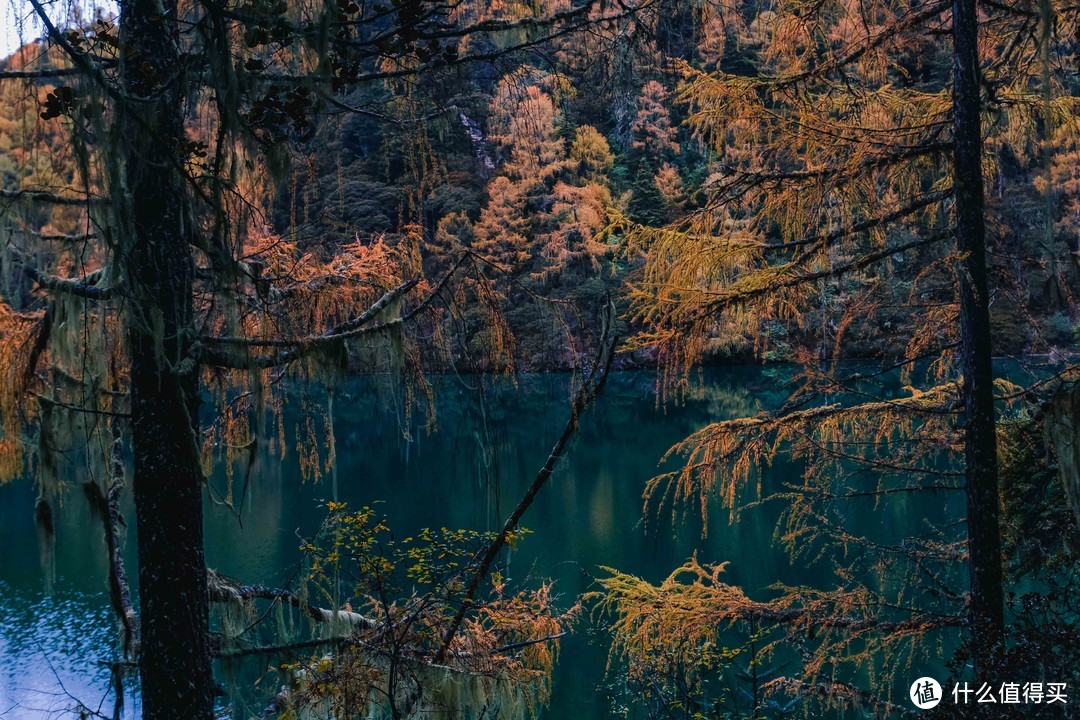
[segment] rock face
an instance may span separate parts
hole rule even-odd
[[[495,169],[495,164],[493,159],[488,151],[486,143],[487,142],[481,127],[478,123],[463,112],[459,113],[460,122],[465,129],[471,142],[474,146],[476,158],[488,175]]]

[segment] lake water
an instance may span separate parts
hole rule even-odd
[[[778,508],[764,507],[745,513],[732,525],[724,512],[713,512],[706,540],[695,511],[673,526],[670,515],[642,526],[642,490],[668,447],[708,422],[777,407],[786,397],[787,368],[717,368],[706,373],[698,390],[681,403],[657,403],[655,374],[645,372],[614,373],[603,397],[584,417],[580,434],[568,456],[525,517],[524,525],[533,530],[510,560],[509,576],[553,577],[568,601],[590,589],[599,565],[613,566],[657,582],[696,550],[703,562],[730,561],[729,580],[753,591],[777,582],[816,584],[828,579],[818,567],[793,566],[772,540]],[[414,426],[408,442],[392,399],[373,391],[370,379],[352,379],[336,395],[334,417],[338,454],[337,496],[355,507],[378,502],[399,538],[425,527],[494,528],[509,513],[547,456],[566,419],[569,391],[568,376],[523,376],[514,388],[505,381],[490,383],[481,395],[477,377],[443,377],[436,382],[437,431],[430,435]],[[91,517],[81,491],[68,491],[56,515],[55,547],[41,543],[33,518],[34,488],[27,480],[0,487],[0,718],[42,718],[71,705],[70,695],[96,709],[108,692],[109,672],[100,662],[114,659],[116,624],[108,605],[104,543],[99,522]],[[255,466],[239,520],[226,508],[207,503],[206,538],[208,565],[246,583],[286,584],[300,560],[298,536],[311,536],[325,515],[317,503],[332,496],[331,482],[301,483],[294,453],[283,461],[261,457]],[[586,624],[564,642],[546,718],[610,718],[611,706],[603,690],[606,649]],[[852,522],[885,534],[954,512],[935,501],[925,508],[912,499],[899,512],[853,514]],[[780,463],[769,470],[768,486],[798,471]],[[127,545],[129,573],[134,576],[133,534]],[[127,718],[138,704],[129,697]]]

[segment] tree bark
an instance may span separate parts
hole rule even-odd
[[[989,304],[985,249],[984,195],[982,169],[981,106],[977,6],[976,0],[953,0],[953,80],[955,235],[961,255],[960,276],[961,356],[965,418],[964,434],[970,589],[969,617],[976,676],[985,676],[994,648],[1004,632],[1000,519]]]
[[[125,321],[131,361],[131,420],[134,463],[133,488],[136,510],[142,631],[140,661],[144,720],[211,720],[214,699],[208,638],[208,596],[203,544],[202,479],[197,440],[198,374],[192,357],[194,265],[189,243],[193,228],[186,183],[176,153],[184,134],[176,0],[127,0],[121,3],[121,74],[127,99],[119,103],[122,162],[112,189],[120,233],[119,257],[128,294]]]

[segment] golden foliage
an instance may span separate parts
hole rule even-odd
[[[691,341],[688,349],[669,347],[687,336],[722,337],[732,316],[800,322],[840,277],[867,284],[889,275],[891,263],[934,262],[946,255],[929,239],[948,227],[951,209],[948,165],[950,93],[922,69],[944,51],[935,30],[948,20],[947,2],[916,7],[887,1],[867,5],[837,0],[829,3],[771,9],[747,24],[734,7],[710,3],[700,11],[702,23],[722,21],[731,35],[755,48],[756,74],[726,72],[705,62],[708,71],[683,63],[679,100],[688,106],[687,128],[720,159],[703,188],[705,203],[660,232],[620,224],[630,252],[645,259],[644,276],[632,295],[634,311],[648,329],[641,342],[658,344],[669,358],[690,363],[711,344],[705,339]],[[1055,129],[1073,126],[1078,100],[1067,90],[1062,69],[1074,55],[1072,46],[1055,45],[1045,98],[1032,37],[1019,28],[1029,22],[1020,15],[987,10],[981,44],[987,83],[995,88],[986,117],[985,175],[994,178],[1001,154],[1030,155],[1044,114]],[[1051,2],[1060,37],[1076,24],[1076,11]],[[647,86],[642,96],[658,96],[664,88]],[[927,247],[912,247],[909,238],[928,238]],[[932,321],[915,309],[916,327]],[[869,294],[863,312],[880,304]],[[656,184],[670,188],[670,172]],[[872,264],[858,260],[876,254]],[[742,236],[732,243],[734,227]],[[642,100],[643,113],[653,104]]]
[[[669,107],[670,102],[667,89],[658,81],[650,80],[644,86],[638,100],[638,109],[632,128],[634,135],[633,147],[642,150],[651,156],[658,157],[678,153],[680,149],[676,140],[678,129],[672,125]]]
[[[611,251],[602,232],[608,224],[612,197],[606,185],[606,175],[614,159],[605,138],[593,127],[579,127],[569,150],[556,131],[559,116],[552,97],[543,88],[557,84],[550,76],[518,72],[503,79],[492,105],[493,137],[509,156],[487,188],[488,199],[472,232],[478,254],[514,275],[529,270],[532,277],[542,280],[556,276],[575,263],[587,263],[594,272],[599,266],[599,258]]]
[[[614,156],[606,139],[597,129],[589,125],[582,125],[576,128],[573,142],[569,152],[570,159],[577,167],[577,174],[590,182],[602,183],[606,181],[607,174],[612,168],[614,164]]]
[[[844,475],[843,463],[862,463],[885,472],[899,471],[916,475],[938,475],[932,460],[941,454],[960,449],[951,418],[957,406],[958,386],[952,382],[922,391],[907,387],[910,397],[851,405],[824,405],[810,409],[726,420],[708,425],[674,446],[665,457],[680,456],[681,469],[652,478],[646,489],[646,501],[696,504],[706,520],[711,497],[718,496],[726,508],[738,509],[742,489],[756,485],[760,497],[759,469],[771,464],[780,452],[807,463],[802,489],[813,503],[815,496],[829,495],[838,478]],[[824,530],[810,511],[800,510],[797,499],[787,510],[790,516],[784,536],[789,548],[807,550],[814,535]],[[916,429],[920,442],[913,443]]]
[[[28,367],[35,340],[40,332],[42,313],[27,314],[14,312],[6,303],[0,302],[0,367],[4,375],[0,379],[0,482],[5,482],[21,476],[27,468],[27,441],[25,429],[28,424],[33,422],[36,406],[25,401],[32,369]]]
[[[728,631],[768,637],[763,653],[786,653],[794,668],[768,685],[777,694],[818,697],[828,707],[863,702],[868,695],[837,688],[848,678],[882,695],[894,672],[935,649],[934,630],[960,626],[966,607],[957,572],[967,558],[963,534],[952,528],[917,529],[902,498],[929,491],[944,499],[961,487],[960,383],[952,351],[958,339],[957,256],[950,245],[952,99],[947,78],[933,75],[950,49],[939,38],[951,21],[949,4],[834,1],[775,5],[750,17],[721,2],[699,10],[698,63],[676,61],[682,79],[676,100],[687,107],[686,130],[714,159],[699,202],[663,228],[644,227],[615,215],[608,231],[643,268],[630,291],[631,316],[645,328],[632,344],[658,348],[666,383],[687,384],[687,369],[733,337],[751,338],[760,357],[794,337],[783,352],[803,365],[801,383],[781,410],[711,423],[672,448],[665,459],[679,466],[651,480],[645,491],[646,513],[657,507],[694,507],[708,528],[708,513],[718,504],[733,512],[772,501],[781,507],[775,535],[797,562],[822,563],[839,590],[772,587],[759,602],[720,578],[724,567],[689,562],[658,585],[610,569],[594,599],[613,616],[614,652],[649,698],[656,688],[690,718],[693,694],[708,704],[722,689],[705,687],[706,672],[729,665],[741,648]],[[1043,129],[1069,127],[1077,107],[1063,68],[1075,62],[1075,43],[1053,42],[1053,60],[1039,64],[1033,18],[1007,8],[981,6],[980,49],[986,96],[984,173],[994,179],[1002,156],[1031,156]],[[859,322],[895,342],[901,388],[874,379],[890,370],[866,374],[822,361],[843,356],[842,340]],[[904,532],[895,542],[868,538],[851,518],[859,501],[896,520]],[[1076,8],[1050,1],[1057,40],[1076,27]],[[737,41],[748,66],[730,72],[721,61],[728,41]],[[902,326],[877,324],[882,310],[898,303],[908,311]],[[663,197],[677,197],[675,174],[663,170],[655,182]],[[1022,390],[997,383],[1003,407]],[[761,478],[769,467],[785,469],[766,487]],[[675,136],[659,132],[658,148]],[[1057,171],[1063,187],[1071,170]],[[637,128],[663,125],[641,119]],[[641,99],[644,114],[655,104]]]
[[[754,601],[739,588],[721,580],[729,563],[701,564],[694,556],[657,585],[607,567],[599,582],[601,589],[590,596],[599,612],[612,616],[613,644],[609,663],[619,659],[627,663],[628,680],[684,708],[695,702],[707,707],[714,699],[705,677],[719,673],[740,671],[740,667],[759,668],[762,697],[808,695],[806,687],[863,672],[872,687],[886,694],[894,672],[909,672],[936,655],[928,634],[963,625],[963,617],[890,606],[884,597],[870,589],[823,591],[806,587],[773,586],[774,600]],[[827,710],[863,706],[868,694],[826,693],[820,699]],[[814,652],[804,652],[796,675],[766,673],[772,661],[791,662],[791,648],[812,645]]]
[[[318,538],[307,544],[309,593],[344,616],[364,620],[336,629],[332,620],[326,631],[344,634],[334,652],[290,668],[299,675],[301,690],[293,699],[298,707],[330,708],[335,713],[364,713],[367,717],[430,715],[437,717],[531,717],[547,701],[558,642],[580,612],[576,606],[564,611],[556,609],[557,598],[550,584],[511,591],[496,573],[487,594],[475,599],[442,665],[431,664],[448,625],[454,620],[466,581],[474,571],[478,553],[491,541],[493,533],[426,529],[415,537],[395,541],[383,519],[368,507],[352,512],[344,504],[330,503],[328,517]]]

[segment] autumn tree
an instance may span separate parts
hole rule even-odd
[[[594,129],[588,126],[578,128],[570,146],[559,135],[560,115],[550,94],[534,83],[519,85],[521,77],[507,77],[502,81],[494,102],[493,138],[507,149],[508,156],[497,178],[489,186],[490,202],[481,215],[476,231],[482,248],[492,247],[494,259],[500,253],[507,253],[508,267],[516,268],[529,258],[541,259],[528,268],[533,275],[557,274],[577,258],[601,255],[605,251],[598,234],[607,224],[607,207],[610,203],[605,174],[613,162],[607,141]],[[559,82],[553,76],[542,76],[536,81],[548,85]]]
[[[205,474],[201,449],[254,447],[268,412],[280,411],[280,379],[287,375],[330,380],[343,372],[350,353],[392,348],[397,368],[416,368],[418,353],[402,340],[411,326],[437,323],[436,300],[459,274],[473,272],[476,287],[485,283],[464,255],[440,279],[425,280],[415,232],[390,244],[367,237],[330,254],[306,251],[300,233],[309,219],[296,214],[287,233],[276,233],[268,221],[275,198],[269,180],[285,176],[291,149],[317,131],[319,114],[331,110],[379,117],[383,114],[343,100],[345,91],[363,83],[398,82],[443,68],[494,59],[596,23],[599,4],[591,2],[502,19],[470,20],[457,3],[399,2],[389,8],[345,3],[129,2],[115,23],[65,27],[54,24],[42,3],[30,0],[51,51],[6,81],[52,86],[39,108],[39,120],[64,126],[75,175],[72,187],[26,186],[7,191],[5,271],[17,277],[0,314],[4,346],[3,439],[5,479],[25,470],[34,451],[21,439],[30,431],[43,438],[38,463],[47,464],[58,443],[80,437],[107,471],[97,476],[99,494],[114,504],[123,486],[122,463],[109,462],[119,441],[106,420],[122,421],[130,436],[139,566],[139,637],[124,648],[139,667],[145,718],[210,718],[213,711],[207,580],[201,524]],[[300,427],[305,466],[314,472],[332,462],[333,448],[315,442],[313,421]],[[131,597],[113,551],[111,585],[127,634],[135,635]],[[53,232],[41,207],[72,208],[78,232]],[[116,505],[105,515],[107,539],[116,539]],[[205,399],[212,398],[212,428],[201,425]],[[615,19],[634,11],[629,6],[612,11]],[[498,49],[469,51],[493,43]]]
[[[548,346],[551,333],[542,328],[552,326],[551,309],[568,303],[590,317],[598,315],[614,277],[605,270],[613,248],[600,236],[610,220],[608,211],[614,202],[607,175],[615,162],[608,141],[593,126],[578,126],[570,139],[563,137],[564,118],[555,98],[570,92],[557,76],[526,67],[501,79],[493,98],[489,123],[491,138],[502,161],[497,167],[497,174],[486,186],[487,199],[472,230],[476,251],[501,272],[508,297],[520,314],[518,326]],[[558,340],[551,363],[567,367],[573,363]],[[530,355],[537,356],[539,348],[534,347]]]
[[[667,89],[659,81],[651,80],[644,85],[638,100],[638,109],[632,127],[634,136],[633,147],[639,150],[651,159],[660,159],[679,153],[679,146],[676,141],[677,129],[672,124],[670,110],[671,105]]]
[[[634,171],[631,201],[629,207],[631,218],[647,224],[661,224],[670,218],[672,206],[678,202],[680,180],[677,169],[669,163],[680,154],[681,146],[677,140],[678,128],[673,124],[671,113],[672,104],[669,90],[657,80],[651,80],[644,84],[638,99],[636,115],[631,127],[633,140],[630,161]]]
[[[801,479],[773,492],[784,507],[779,537],[797,558],[831,560],[839,590],[780,587],[778,599],[760,603],[722,580],[723,565],[692,561],[658,587],[616,572],[603,581],[605,607],[615,612],[615,650],[661,661],[676,652],[683,661],[721,641],[718,628],[769,629],[766,653],[793,646],[802,650],[797,671],[769,682],[770,691],[840,705],[892,710],[883,699],[896,672],[924,662],[936,638],[965,635],[977,680],[991,679],[1002,658],[1005,601],[995,417],[1015,411],[1024,392],[994,375],[991,297],[1003,283],[988,253],[1001,250],[987,230],[984,185],[1006,153],[1028,151],[1044,118],[1071,118],[1078,104],[1064,70],[1075,60],[1075,45],[1064,40],[1077,25],[1076,8],[1050,3],[1038,14],[1026,6],[955,3],[858,5],[841,2],[724,14],[724,23],[754,68],[684,64],[680,98],[688,107],[688,128],[716,157],[701,206],[665,228],[618,221],[614,228],[644,260],[644,272],[631,293],[636,316],[646,327],[638,342],[660,347],[673,383],[686,382],[685,368],[702,359],[719,329],[736,322],[764,348],[779,325],[804,361],[802,382],[780,412],[714,423],[672,449],[686,466],[652,481],[646,494],[656,504],[691,502],[705,514],[713,496],[733,511],[758,501],[759,472],[784,454],[804,466]],[[902,513],[911,495],[964,493],[964,531],[921,532],[913,523],[897,545],[868,540],[852,530],[844,516],[861,498]],[[843,357],[846,336],[881,333],[895,350],[876,374],[822,361]],[[908,318],[902,325],[883,323],[886,309],[899,302]],[[880,380],[890,369],[901,376],[899,395]],[[667,130],[644,135],[659,149]],[[870,673],[871,689],[857,687],[859,673]],[[1069,367],[1057,379],[1075,378]]]

